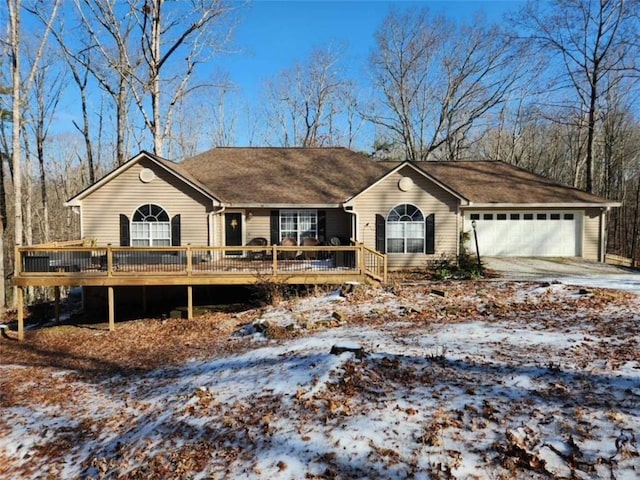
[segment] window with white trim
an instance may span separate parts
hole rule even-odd
[[[425,231],[425,223],[423,214],[418,208],[410,204],[403,204],[395,207],[388,215],[386,221],[386,237],[387,253],[424,253]]]
[[[316,210],[280,210],[280,240],[289,237],[294,238],[299,246],[305,238],[318,238],[318,218]]]
[[[154,204],[146,204],[139,207],[134,214],[131,226],[131,246],[171,246],[171,225],[169,216],[163,208]]]

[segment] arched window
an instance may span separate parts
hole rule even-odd
[[[131,246],[171,246],[171,224],[168,213],[162,207],[152,204],[146,204],[139,207],[136,211],[133,216],[131,227]]]
[[[423,214],[418,208],[410,204],[401,204],[392,209],[388,215],[386,221],[386,239],[387,253],[424,253],[425,249],[425,223]]]

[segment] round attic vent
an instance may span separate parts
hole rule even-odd
[[[414,183],[412,179],[408,177],[404,177],[399,180],[398,184],[398,188],[402,191],[406,192],[412,189],[414,185]]]
[[[155,179],[155,174],[152,169],[146,168],[145,168],[140,171],[139,177],[140,179],[143,183],[148,183]]]

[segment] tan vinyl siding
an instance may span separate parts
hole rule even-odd
[[[247,242],[254,238],[259,237],[265,238],[270,245],[271,234],[270,236],[270,209],[248,209],[252,214],[252,218],[246,220],[246,240]]]
[[[357,197],[354,202],[354,210],[359,216],[358,237],[367,246],[375,249],[375,232],[376,214],[382,215],[385,219],[391,209],[398,205],[408,203],[419,207],[425,217],[433,213],[435,217],[435,255],[417,254],[388,254],[388,264],[390,269],[398,269],[424,266],[427,261],[438,258],[443,255],[453,256],[457,254],[458,222],[458,199],[408,166],[389,176]],[[414,185],[409,191],[401,191],[397,183],[405,176],[413,179]]]
[[[181,244],[208,245],[208,213],[212,208],[212,201],[151,161],[141,160],[86,197],[82,202],[82,212],[83,234],[84,238],[95,238],[100,245],[109,244],[120,245],[119,215],[124,214],[131,220],[133,214],[140,205],[151,203],[156,204],[165,209],[171,218],[178,214],[181,214]],[[150,168],[156,173],[156,179],[144,184],[139,177],[140,171],[144,168]]]
[[[600,209],[585,209],[584,216],[583,238],[582,251],[582,257],[589,260],[600,261],[600,244],[602,240],[601,237],[601,222]]]
[[[297,210],[299,208],[285,209],[258,209],[248,208],[243,210],[244,214],[245,226],[244,233],[245,243],[250,241],[254,238],[261,237],[266,239],[271,244],[271,233],[270,216],[272,210]],[[350,236],[350,215],[345,212],[341,209],[311,209],[313,210],[326,212],[326,241],[335,236],[348,239]],[[214,234],[217,245],[224,245],[224,212],[223,214],[214,216],[215,221]],[[240,210],[226,210],[229,211],[242,211]],[[304,207],[300,207],[299,209],[305,209]]]

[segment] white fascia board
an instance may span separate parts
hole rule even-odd
[[[341,208],[341,204],[298,204],[270,203],[259,204],[261,203],[226,202],[225,204],[226,208],[257,208],[288,209],[319,209],[323,208],[327,209],[336,208]]]
[[[559,208],[568,209],[601,208],[619,207],[623,204],[619,202],[607,202],[603,203],[529,203],[525,204],[521,203],[469,203],[471,204],[461,206],[461,209],[495,209],[499,208],[520,209],[529,209],[533,208],[538,209]]]
[[[345,206],[350,206],[356,198],[373,188],[390,176],[405,167],[409,167],[441,188],[453,196],[460,200],[461,204],[468,204],[469,200],[440,181],[435,177],[429,174],[413,164],[412,162],[405,161],[388,172],[379,179],[360,192],[347,199],[344,203]]]

